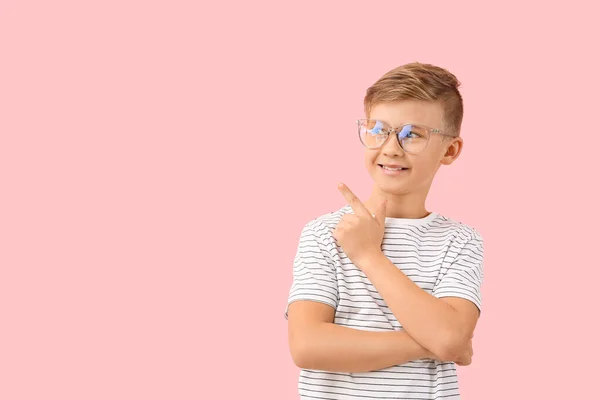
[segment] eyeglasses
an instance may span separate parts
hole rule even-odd
[[[402,149],[408,153],[415,154],[423,151],[426,147],[432,134],[439,134],[443,136],[456,136],[444,133],[442,130],[431,128],[426,126],[407,123],[397,128],[393,128],[384,122],[373,119],[357,119],[359,137],[361,142],[366,148],[373,149],[381,148],[387,141],[390,135],[395,133]]]

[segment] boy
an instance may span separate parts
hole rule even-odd
[[[359,140],[365,148],[365,165],[374,182],[371,196],[363,203],[342,183],[338,188],[349,205],[310,221],[303,228],[294,263],[292,284],[285,316],[288,320],[289,344],[293,360],[301,370],[298,388],[301,399],[460,399],[455,365],[470,365],[472,355],[471,339],[480,313],[481,302],[480,289],[483,279],[483,239],[475,229],[425,209],[426,198],[436,172],[441,165],[450,165],[460,154],[463,143],[460,133],[463,107],[456,77],[445,69],[430,64],[410,63],[388,72],[367,90],[364,102],[366,119],[358,120]]]

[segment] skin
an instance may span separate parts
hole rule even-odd
[[[433,134],[424,150],[416,155],[404,152],[395,137],[390,136],[382,148],[373,150],[365,149],[364,164],[374,182],[371,195],[364,203],[366,207],[374,213],[381,201],[388,200],[387,217],[408,218],[421,218],[429,214],[425,207],[425,201],[436,173],[441,165],[450,165],[457,159],[461,152],[463,144],[462,138],[458,137],[449,140],[438,134]],[[444,113],[442,106],[438,103],[414,100],[405,100],[397,102],[380,103],[372,107],[369,118],[381,120],[394,128],[408,122],[428,126],[433,128],[444,129],[443,117]],[[377,163],[386,163],[399,164],[410,168],[406,178],[398,178],[384,175]]]
[[[333,233],[335,239],[355,265],[365,273],[404,328],[401,332],[376,332],[358,331],[333,324],[335,310],[327,305],[308,301],[297,301],[290,305],[288,315],[288,337],[293,359],[298,367],[343,372],[356,372],[380,369],[410,361],[425,358],[455,362],[459,365],[469,365],[473,357],[472,339],[480,311],[472,302],[458,298],[436,298],[416,285],[383,255],[381,248],[385,225],[385,217],[408,218],[423,218],[429,214],[425,207],[425,201],[436,173],[441,165],[450,165],[460,154],[464,140],[459,137],[447,138],[434,134],[423,151],[417,154],[407,154],[392,134],[380,149],[365,149],[365,165],[374,182],[372,194],[363,204],[344,183],[337,187],[355,213],[343,216]],[[443,107],[438,103],[413,100],[375,104],[369,118],[378,119],[394,127],[410,122],[444,130]],[[378,164],[400,164],[410,169],[400,176],[385,176]]]

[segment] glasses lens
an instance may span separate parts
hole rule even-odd
[[[380,147],[385,141],[388,135],[387,131],[387,127],[381,121],[375,120],[360,120],[359,123],[359,133],[360,139],[364,146],[371,149]]]
[[[398,134],[402,144],[403,149],[408,152],[413,153],[417,153],[421,151],[425,148],[427,143],[429,139],[429,133],[428,129],[417,125],[404,125]]]

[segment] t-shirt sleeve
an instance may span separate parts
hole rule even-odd
[[[302,230],[293,264],[293,280],[288,299],[288,305],[299,300],[308,300],[327,304],[335,309],[338,304],[338,291],[335,265],[332,260],[330,249],[336,246],[330,237],[329,230],[326,226],[320,226],[311,220]],[[288,307],[286,307],[284,318],[288,319]]]
[[[482,236],[474,230],[465,243],[460,249],[456,257],[447,268],[444,268],[433,290],[433,295],[439,298],[448,297],[457,297],[469,300],[475,304],[481,312],[482,305],[481,288],[484,279],[483,262],[484,249]]]

